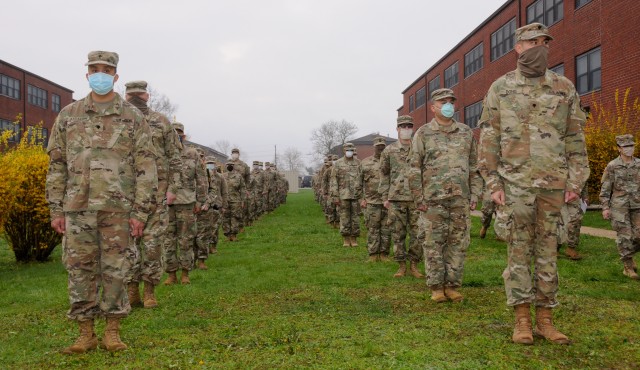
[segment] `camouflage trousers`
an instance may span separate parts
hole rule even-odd
[[[358,200],[352,199],[344,200],[346,199],[341,199],[339,208],[340,220],[340,234],[343,236],[352,236],[356,237],[360,236],[360,220],[358,212]]]
[[[419,262],[422,258],[423,253],[421,244],[417,236],[418,230],[417,226],[420,212],[416,209],[413,201],[392,201],[391,206],[389,210],[388,221],[391,231],[391,238],[393,242],[394,257],[395,261],[400,262],[408,260],[415,262]],[[408,249],[405,245],[407,235],[409,236]]]
[[[447,286],[452,287],[461,287],[465,256],[470,243],[470,217],[469,200],[461,197],[454,197],[448,199],[427,201],[427,211],[420,215],[424,217],[424,221],[419,223],[424,232],[420,231],[425,261],[426,283],[429,287]]]
[[[629,209],[611,208],[611,221],[612,229],[617,232],[616,239],[616,243],[622,262],[631,258],[640,250],[640,209]]]
[[[564,191],[533,188],[525,188],[505,183],[505,199],[506,205],[502,206],[506,221],[508,249],[508,265],[502,274],[505,285],[508,306],[534,302],[536,306],[549,307],[555,307],[558,303],[556,299],[558,288],[557,253],[558,225],[560,218],[560,211],[564,201]],[[532,259],[535,268],[533,276],[531,270]]]
[[[481,222],[482,226],[488,229],[490,227],[493,215],[496,211],[496,207],[494,202],[489,196],[488,200],[485,196],[482,201],[481,212],[482,213],[481,218]]]
[[[169,219],[168,207],[165,205],[160,205],[149,217],[145,225],[143,237],[136,239],[137,257],[130,271],[130,278],[126,281],[137,282],[145,281],[158,286],[163,273],[162,259],[163,257],[163,242],[167,235]]]
[[[169,206],[169,223],[165,247],[165,272],[174,272],[180,269],[190,271],[194,265],[194,245],[196,237],[196,218],[194,212],[194,203],[189,204],[176,204]]]
[[[68,273],[68,290],[70,305],[67,317],[73,320],[84,321],[101,316],[112,317],[126,317],[131,310],[126,289],[126,278],[136,255],[136,251],[130,233],[128,212],[81,211],[81,212],[65,212],[65,224],[66,230],[62,244],[62,261]]]
[[[389,250],[391,233],[388,222],[388,210],[381,204],[369,204],[366,205],[365,212],[366,216],[365,218],[368,231],[367,238],[367,246],[369,255],[382,254],[386,256],[389,254]]]
[[[581,208],[581,200],[579,199],[566,205],[568,213],[568,222],[566,223],[567,241],[567,246],[571,248],[577,248],[579,245],[580,234],[580,230],[582,225],[582,221],[584,213]]]
[[[224,216],[223,227],[223,231],[225,236],[237,235],[239,231],[242,226],[242,221],[244,213],[243,204],[242,202],[228,202],[228,207],[225,211]]]
[[[195,258],[198,259],[207,259],[209,254],[209,250],[208,248],[212,237],[213,211],[210,207],[207,211],[202,211],[196,215],[196,241],[194,246]]]
[[[328,219],[330,223],[339,221],[339,217],[336,204],[330,199],[332,198],[327,198],[329,199],[324,200],[325,204],[325,216],[329,218]]]
[[[212,215],[212,236],[209,244],[215,247],[218,243],[219,230],[222,223],[223,218],[220,210],[213,210]]]

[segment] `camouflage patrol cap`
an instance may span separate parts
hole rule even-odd
[[[184,125],[181,123],[177,122],[173,122],[172,125],[172,126],[175,131],[181,131],[179,132],[184,133]]]
[[[253,161],[252,165],[255,165],[253,166],[259,165],[259,162],[257,161]]]
[[[435,101],[447,98],[451,98],[454,100],[456,100],[453,90],[446,88],[442,88],[436,90],[432,92],[431,97],[431,101]]]
[[[535,22],[516,29],[515,34],[516,41],[530,40],[542,36],[546,36],[549,40],[553,40],[553,37],[549,34],[549,30],[544,24]]]
[[[237,153],[239,154],[240,152],[238,148],[233,148],[231,151],[231,153]]]
[[[355,150],[355,147],[353,143],[349,142],[343,144],[343,150]]]
[[[145,81],[139,80],[137,81],[132,81],[125,84],[126,89],[124,93],[146,93],[147,91],[147,82]]]
[[[205,154],[203,149],[198,147],[197,149],[196,147],[196,151],[202,159],[203,156],[204,158],[204,154]]]
[[[633,135],[629,134],[624,134],[626,135],[620,135],[615,137],[615,138],[617,145],[622,147],[625,146],[631,146],[635,145],[635,141]]]
[[[335,154],[331,156],[331,160],[337,160],[338,159],[338,155],[335,155]]]
[[[85,66],[88,66],[98,64],[103,64],[108,65],[116,68],[119,60],[119,56],[116,52],[102,51],[91,51],[88,55],[88,60]]]
[[[386,146],[386,141],[384,137],[380,136],[375,138],[374,137],[373,144],[375,146],[381,145]]]
[[[397,126],[399,126],[405,124],[409,124],[413,125],[414,124],[413,119],[411,116],[407,115],[403,115],[398,117],[397,118]]]
[[[265,164],[268,168],[270,166],[270,162],[265,162]]]
[[[211,156],[207,156],[206,158],[205,156],[205,162],[208,164],[217,164],[217,162],[215,158],[216,157]]]

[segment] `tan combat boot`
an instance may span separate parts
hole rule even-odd
[[[480,231],[479,237],[482,239],[484,239],[486,236],[487,231],[487,227],[483,226],[482,227]]]
[[[208,268],[205,263],[205,259],[199,259],[198,262],[198,269],[204,270],[208,270]]]
[[[145,281],[144,284],[144,296],[143,298],[144,308],[154,308],[158,306],[158,304],[156,300],[155,295],[154,289],[155,287],[152,283]]]
[[[399,268],[397,272],[393,275],[393,277],[398,278],[405,276],[406,272],[406,263],[405,261],[401,261],[400,263],[399,261]]]
[[[579,254],[575,248],[570,247],[566,247],[565,250],[565,254],[569,259],[574,260],[581,260],[583,257]]]
[[[358,247],[357,236],[351,236],[350,239],[350,245],[353,247]]]
[[[212,254],[216,254],[218,252],[217,249],[217,245],[211,245],[209,249],[209,253]]]
[[[411,261],[410,264],[410,272],[413,277],[416,278],[421,279],[419,278],[424,278],[424,275],[420,273],[417,267],[417,262],[415,261]]]
[[[181,284],[184,285],[190,284],[189,273],[189,271],[184,269],[182,271],[181,280]]]
[[[442,286],[432,286],[431,288],[430,286],[431,292],[431,300],[435,301],[437,303],[442,303],[447,301],[447,297],[446,297]]]
[[[62,353],[67,354],[77,354],[84,353],[88,351],[96,349],[98,345],[98,340],[95,334],[94,329],[94,319],[82,321],[77,321],[79,326],[80,335],[72,345],[64,349],[63,349]]]
[[[351,243],[350,241],[350,237],[348,236],[343,236],[343,245],[341,246],[346,247],[350,247]]]
[[[104,336],[101,347],[111,352],[119,351],[127,349],[127,345],[122,342],[119,335],[120,329],[120,319],[118,318],[107,317],[107,323]]]
[[[173,272],[168,272],[168,278],[164,281],[164,285],[173,285],[177,283],[177,280],[176,271],[171,271]]]
[[[377,262],[379,259],[378,254],[371,254],[373,255],[369,255],[369,257],[367,261],[367,262],[374,263],[372,262]]]
[[[139,283],[137,282],[130,282],[127,287],[128,298],[130,303],[131,307],[138,307],[142,306],[142,303],[139,290]]]
[[[381,253],[379,256],[381,262],[389,262],[390,260],[389,256],[385,253]]]
[[[462,294],[461,294],[453,287],[445,287],[444,289],[444,293],[447,298],[454,302],[461,302],[464,298]]]
[[[552,319],[552,312],[551,308],[545,307],[536,307],[536,323],[535,334],[539,336],[543,337],[552,342],[558,344],[572,344],[568,337],[556,329],[553,324]]]
[[[516,305],[514,309],[516,319],[513,333],[512,338],[512,342],[519,344],[524,344],[529,345],[533,344],[532,321],[531,319],[530,306],[529,302],[524,304]]]
[[[624,266],[623,273],[626,276],[632,279],[636,280],[640,280],[640,277],[636,272],[634,268],[634,263],[633,259],[628,259],[623,261]]]

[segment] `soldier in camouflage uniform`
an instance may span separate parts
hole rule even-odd
[[[431,299],[438,303],[450,300],[458,303],[464,298],[457,290],[462,284],[462,279],[465,255],[470,242],[470,210],[475,209],[482,187],[482,181],[477,169],[477,144],[470,127],[453,120],[455,97],[452,90],[445,88],[433,91],[431,95],[431,110],[434,114],[434,118],[416,132],[412,140],[412,149],[409,157],[410,169],[409,183],[417,209],[421,211],[420,234],[425,236],[422,242],[427,277],[426,282],[432,293]]]
[[[244,182],[244,193],[242,196],[243,207],[242,212],[243,212],[243,216],[240,221],[239,228],[239,232],[242,232],[249,219],[250,196],[251,176],[251,170],[249,166],[244,162],[240,158],[240,150],[237,148],[233,148],[231,152],[231,158],[228,162],[233,164],[234,171],[239,172],[243,176]]]
[[[329,218],[329,222],[333,228],[338,228],[339,222],[338,208],[331,198],[330,193],[331,174],[333,167],[338,159],[337,155],[331,155],[331,159],[330,168],[325,170],[322,181],[322,190],[325,202],[326,211],[325,211]]]
[[[108,351],[118,351],[128,348],[120,339],[120,319],[128,315],[130,308],[125,283],[136,252],[133,239],[142,237],[145,223],[154,209],[158,185],[157,181],[156,154],[151,144],[151,131],[142,113],[112,90],[113,84],[118,78],[116,71],[119,58],[117,53],[105,51],[91,51],[88,56],[88,79],[92,92],[85,97],[63,108],[54,123],[47,149],[50,160],[46,183],[46,196],[50,210],[52,229],[64,235],[62,261],[68,273],[68,281],[70,308],[66,316],[79,323],[80,335],[74,343],[62,351],[66,354],[82,353],[97,348],[98,340],[94,330],[94,318],[105,316],[107,323],[102,344]]]
[[[263,211],[264,174],[261,162],[255,160],[253,164],[253,169],[251,173],[252,179],[253,184],[252,197],[254,201],[254,210],[252,218],[256,220],[262,215]]]
[[[196,148],[200,162],[204,169],[204,176],[207,186],[207,191],[205,197],[205,201],[202,205],[200,211],[196,215],[196,236],[194,244],[194,253],[196,265],[198,269],[204,270],[208,269],[205,262],[208,258],[210,240],[212,236],[212,231],[211,226],[213,222],[213,210],[210,206],[210,192],[216,192],[216,189],[212,189],[213,184],[206,168],[204,153],[204,150],[200,148]]]
[[[330,194],[332,201],[339,207],[340,221],[340,233],[343,237],[343,246],[348,247],[350,246],[357,247],[357,238],[360,234],[359,219],[358,211],[356,205],[361,197],[362,191],[361,185],[360,164],[358,160],[353,158],[354,145],[351,143],[344,143],[343,148],[345,156],[339,159],[332,168],[330,184]]]
[[[608,163],[603,174],[601,182],[600,202],[602,206],[602,214],[605,219],[611,220],[612,229],[617,232],[616,243],[624,268],[623,274],[634,280],[640,279],[637,273],[637,266],[633,259],[634,254],[640,251],[640,159],[634,157],[635,141],[632,135],[627,134],[615,137],[620,156]]]
[[[210,181],[214,183],[211,187],[215,189],[215,193],[209,192],[209,195],[213,200],[209,202],[210,206],[213,210],[212,225],[211,223],[212,234],[209,246],[209,253],[213,254],[217,253],[217,248],[220,225],[222,224],[224,211],[228,208],[227,199],[227,186],[226,181],[221,173],[220,164],[212,157],[207,157],[207,169],[210,177]]]
[[[226,165],[226,170],[223,175],[227,185],[227,202],[228,206],[226,210],[225,209],[223,228],[224,234],[230,242],[237,241],[237,235],[240,231],[244,215],[244,211],[246,195],[246,188],[245,177],[242,170],[235,170],[235,164],[230,160]]]
[[[206,200],[207,192],[207,179],[204,167],[196,150],[184,144],[185,137],[183,124],[175,121],[172,125],[180,138],[182,145],[181,156],[182,160],[181,185],[178,190],[177,198],[169,208],[169,220],[168,235],[165,241],[165,270],[169,275],[163,284],[170,285],[177,283],[177,270],[182,268],[181,284],[190,284],[189,271],[194,267],[194,245],[197,231],[196,220],[196,214],[200,212],[202,206]]]
[[[562,219],[562,223],[565,229],[566,239],[559,242],[558,249],[559,251],[562,244],[567,244],[564,252],[567,257],[572,260],[581,260],[582,256],[578,253],[577,248],[579,244],[580,232],[584,212],[582,205],[586,206],[588,202],[588,190],[586,184],[583,188],[579,198],[569,203],[565,203],[563,212],[561,212]]]
[[[390,231],[388,220],[388,212],[383,203],[379,188],[381,176],[380,169],[380,156],[386,145],[385,137],[376,137],[373,142],[375,154],[361,161],[361,169],[362,195],[361,206],[365,211],[365,221],[368,232],[367,246],[369,255],[369,261],[389,261]]]
[[[265,198],[265,212],[272,212],[274,209],[273,205],[275,196],[275,186],[276,176],[271,166],[270,162],[265,162],[265,192],[266,190]]]
[[[408,176],[409,166],[407,161],[411,146],[411,137],[413,133],[413,120],[411,116],[399,116],[397,120],[397,131],[400,139],[386,147],[382,153],[380,160],[381,180],[379,188],[384,206],[389,212],[389,223],[391,230],[395,261],[399,263],[399,269],[393,277],[403,277],[406,273],[406,260],[410,260],[410,273],[416,278],[424,278],[424,275],[420,273],[417,266],[422,258],[423,251],[417,236],[419,212],[416,208],[409,186]],[[409,235],[408,250],[404,243],[408,234]]]
[[[179,138],[173,129],[167,117],[150,109],[147,105],[149,94],[147,90],[147,81],[133,81],[126,84],[126,100],[138,108],[144,115],[151,129],[152,137],[152,143],[157,153],[156,161],[158,177],[158,191],[156,195],[156,208],[154,213],[150,215],[145,226],[143,237],[138,239],[136,245],[138,249],[137,259],[131,270],[131,278],[128,284],[128,297],[132,307],[142,304],[139,291],[139,282],[144,280],[144,300],[143,304],[145,308],[152,308],[157,306],[154,289],[159,283],[163,273],[162,262],[162,242],[166,236],[169,219],[168,212],[168,206],[176,199],[177,189],[180,184],[181,163]]]
[[[512,338],[515,343],[532,344],[533,339],[530,303],[535,303],[536,319],[536,333],[555,343],[568,345],[569,339],[555,328],[552,321],[552,308],[557,306],[558,277],[557,268],[557,231],[560,211],[563,204],[577,199],[589,175],[589,170],[583,130],[585,119],[575,87],[568,79],[547,69],[548,42],[552,39],[546,27],[539,23],[532,23],[516,30],[515,34],[518,63],[517,69],[497,79],[491,86],[485,98],[480,123],[481,129],[479,159],[479,167],[495,202],[505,215],[508,233],[508,265],[503,274],[508,305],[515,308],[516,322]],[[535,266],[535,273],[531,273],[532,259]]]
[[[495,204],[491,198],[491,194],[483,182],[482,200],[481,213],[481,228],[479,236],[482,240],[486,237],[486,233],[490,226],[493,216],[496,211],[496,207]]]
[[[332,165],[331,157],[329,156],[324,159],[323,165],[318,174],[318,178],[317,182],[319,203],[322,207],[325,218],[325,223],[333,225],[333,221],[330,217],[329,206],[328,208],[327,197],[328,189],[325,189],[325,178],[327,171],[330,173]]]

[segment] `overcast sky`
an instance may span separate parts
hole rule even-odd
[[[183,123],[192,141],[210,146],[218,140],[226,140],[241,147],[243,161],[272,161],[275,146],[280,153],[290,146],[311,154],[310,132],[330,119],[351,121],[359,127],[357,137],[377,132],[395,137],[395,119],[402,102],[402,91],[503,4],[507,0],[245,0],[219,1],[133,0],[89,1],[13,0],[2,4],[2,35],[0,39],[0,58],[73,90],[75,100],[83,97],[90,91],[85,77],[87,53],[92,50],[116,51],[120,54],[118,90],[128,81],[143,79],[178,105],[177,120]],[[305,155],[307,165],[311,158]]]

